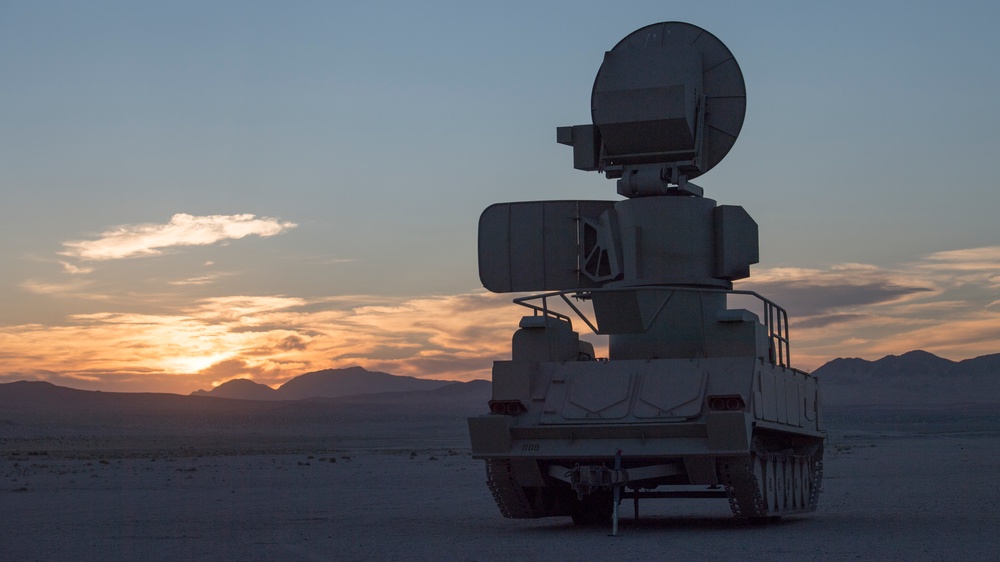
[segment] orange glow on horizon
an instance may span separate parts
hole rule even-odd
[[[485,293],[412,299],[389,306],[347,306],[341,301],[331,302],[329,308],[307,312],[300,309],[307,301],[280,297],[231,297],[203,300],[175,315],[97,313],[74,315],[66,326],[27,325],[0,329],[6,372],[46,378],[53,372],[89,388],[102,379],[126,378],[130,385],[141,387],[142,379],[159,380],[158,388],[167,387],[184,394],[238,377],[273,386],[306,372],[357,365],[394,374],[450,380],[489,378],[493,360],[509,357],[509,340],[524,309],[511,304],[509,298]],[[375,299],[358,297],[357,302],[370,302]]]
[[[356,366],[398,375],[461,381],[490,378],[492,361],[510,358],[510,342],[520,317],[531,312],[510,302],[512,297],[480,291],[457,295],[390,299],[378,296],[347,296],[313,299],[277,295],[211,297],[173,308],[157,303],[166,312],[91,312],[72,315],[61,325],[25,324],[0,328],[0,381],[36,378],[82,388],[171,391],[184,394],[240,377],[275,387],[296,376],[315,370]],[[794,366],[810,371],[837,357],[859,357],[871,360],[921,349],[954,360],[1000,352],[1000,306],[995,296],[995,275],[981,273],[983,251],[949,254],[892,271],[853,263],[823,271],[791,268],[758,271],[752,282],[741,283],[740,288],[752,288],[783,305],[782,298],[791,300],[790,317],[792,362]],[[605,338],[591,336],[581,321],[573,320],[582,337],[596,343],[598,355],[607,355]],[[976,262],[953,263],[966,254]]]

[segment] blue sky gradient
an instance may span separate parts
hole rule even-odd
[[[0,380],[43,378],[79,387],[186,392],[240,375],[273,385],[307,370],[360,364],[401,374],[460,379],[488,377],[491,360],[504,357],[519,311],[481,290],[476,268],[476,221],[492,202],[543,199],[616,199],[614,182],[572,169],[571,150],[555,143],[555,127],[589,122],[590,89],[604,52],[633,30],[658,21],[683,20],[705,28],[726,43],[742,66],[748,89],[747,118],[736,146],[723,162],[697,182],[719,203],[743,205],[761,226],[761,262],[742,286],[763,291],[793,313],[793,358],[809,369],[837,356],[879,357],[920,347],[956,359],[1000,351],[1000,227],[995,163],[1000,147],[998,4],[987,2],[771,3],[701,2],[517,2],[483,6],[457,2],[168,2],[0,2],[0,350]],[[79,251],[128,242],[142,251],[104,255]]]

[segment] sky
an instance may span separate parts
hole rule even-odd
[[[357,365],[400,375],[457,380],[489,378],[492,360],[509,358],[510,337],[524,309],[484,290],[477,275],[477,217],[490,204],[502,201],[617,198],[614,181],[572,168],[572,150],[555,142],[555,127],[588,123],[591,86],[605,51],[635,29],[661,21],[685,21],[705,28],[731,48],[748,85],[747,118],[730,155],[696,182],[719,204],[742,205],[759,224],[761,259],[738,288],[755,290],[789,309],[793,365],[809,371],[838,356],[871,359],[921,348],[956,361],[1000,351],[1000,210],[996,165],[1000,149],[1000,33],[1000,4],[993,2],[502,2],[68,2],[0,0],[0,381],[41,380],[84,389],[189,393],[241,376],[274,386],[304,372]]]

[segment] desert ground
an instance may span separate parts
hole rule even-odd
[[[683,560],[1000,560],[1000,423],[1000,415],[945,412],[830,415],[821,510],[810,516],[752,525],[733,519],[724,500],[651,500],[642,502],[640,520],[634,520],[629,502],[623,502],[619,536],[610,537],[610,528],[574,526],[569,518],[510,520],[501,517],[486,486],[483,463],[469,457],[464,412],[443,413],[358,408],[349,413],[295,423],[288,421],[213,427],[188,423],[171,432],[152,424],[130,428],[90,420],[80,426],[29,424],[7,420],[0,429],[0,559],[7,560],[597,560],[620,559]]]

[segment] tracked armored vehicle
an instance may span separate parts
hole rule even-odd
[[[741,206],[718,205],[689,181],[711,169],[729,152],[742,126],[746,108],[745,86],[740,68],[728,48],[709,32],[687,23],[668,22],[643,27],[627,36],[605,55],[592,90],[592,124],[557,128],[557,142],[572,146],[575,169],[600,172],[617,181],[618,201],[550,201],[499,203],[484,210],[479,222],[479,271],[484,287],[494,292],[538,292],[513,301],[528,309],[512,339],[512,359],[494,362],[490,414],[468,419],[473,457],[485,460],[488,485],[502,514],[513,519],[570,515],[577,524],[608,521],[622,499],[633,499],[636,512],[641,498],[701,497],[727,499],[736,517],[763,518],[815,511],[820,490],[824,438],[817,379],[791,366],[786,310],[754,292],[734,290],[732,281],[748,277],[750,265],[758,261],[758,226]],[[580,338],[574,320],[607,339],[607,358],[596,358],[594,345]]]

